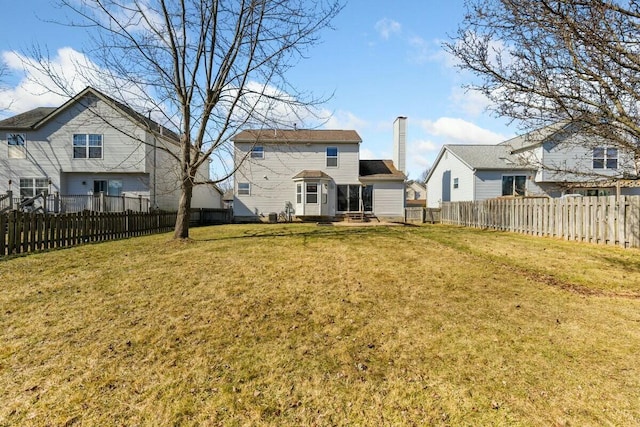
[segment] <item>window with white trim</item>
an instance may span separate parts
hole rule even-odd
[[[301,183],[297,183],[296,186],[296,202],[297,204],[301,204],[302,202],[302,185]]]
[[[338,165],[338,148],[336,147],[327,147],[326,150],[326,166],[329,167],[337,167]]]
[[[73,134],[73,159],[99,159],[103,158],[103,144],[102,135],[98,134]]]
[[[8,157],[10,159],[22,159],[26,158],[26,134],[22,133],[7,133]]]
[[[29,198],[44,192],[48,190],[49,179],[45,177],[39,178],[20,178],[20,196]]]
[[[597,147],[593,149],[593,169],[618,169],[618,148],[602,147]]]
[[[238,189],[237,194],[240,195],[250,195],[250,183],[244,183],[240,182],[239,184],[238,182]]]
[[[316,183],[306,183],[306,203],[309,204],[317,204],[318,202],[318,184]]]
[[[523,175],[506,175],[502,177],[502,196],[524,196],[526,188],[526,181],[527,177]]]
[[[264,157],[264,146],[260,145],[255,145],[257,146],[253,146],[251,150],[250,157],[254,159],[263,159]]]
[[[453,188],[455,189],[459,188],[459,180],[458,178],[454,178],[453,181]]]

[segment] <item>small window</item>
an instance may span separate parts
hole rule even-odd
[[[453,188],[455,189],[459,188],[459,180],[458,178],[454,178],[453,181]]]
[[[250,183],[238,183],[238,195],[250,195]]]
[[[297,204],[301,204],[302,202],[302,184],[298,183],[296,186],[296,202]]]
[[[326,166],[329,167],[337,167],[338,165],[338,148],[336,147],[327,147],[326,150]]]
[[[13,159],[22,159],[26,158],[26,134],[16,133],[7,133],[8,154],[8,158]]]
[[[73,159],[101,159],[103,156],[103,148],[102,135],[94,134],[73,134]]]
[[[317,204],[318,202],[318,184],[314,183],[307,183],[306,186],[306,203],[309,204]]]
[[[597,147],[593,149],[593,169],[617,169],[618,165],[618,148],[613,148]]]
[[[250,157],[256,159],[263,159],[264,157],[264,146],[253,146],[251,152]]]
[[[43,193],[48,190],[48,178],[20,178],[20,196],[29,198],[41,193]]]

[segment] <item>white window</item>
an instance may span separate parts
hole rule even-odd
[[[299,182],[296,186],[296,202],[297,204],[301,204],[302,202],[302,184],[300,183]]]
[[[459,188],[459,180],[458,178],[454,178],[453,181],[453,188],[455,189]]]
[[[263,159],[264,157],[264,146],[253,146],[251,152],[250,157],[256,159]]]
[[[7,133],[8,154],[8,158],[13,159],[22,159],[26,158],[26,134],[22,133]]]
[[[326,150],[326,166],[329,167],[337,167],[338,165],[338,148],[336,147],[327,147]]]
[[[318,202],[318,184],[316,183],[306,183],[306,203],[309,204],[317,204]]]
[[[617,169],[618,165],[618,148],[597,147],[593,149],[593,169]]]
[[[48,190],[48,178],[20,178],[20,196],[29,198],[44,192]]]
[[[526,176],[516,175],[518,176],[502,176],[502,196],[524,196],[526,187]]]
[[[250,195],[250,183],[238,183],[238,195]]]
[[[101,159],[103,156],[103,146],[102,135],[96,134],[73,134],[73,159]]]

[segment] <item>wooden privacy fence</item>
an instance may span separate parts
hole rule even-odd
[[[441,223],[495,229],[539,236],[548,236],[600,244],[617,245],[624,247],[640,247],[640,196],[610,196],[606,197],[534,198],[497,199],[472,202],[451,202],[441,203]]]
[[[67,247],[89,242],[106,241],[170,231],[175,227],[176,213],[156,212],[152,213],[132,212],[105,213],[88,211],[63,214],[47,214],[35,212],[23,212],[15,211],[0,215],[0,256],[30,252],[56,248]]]
[[[440,223],[440,209],[435,208],[417,207],[406,207],[405,210],[405,222],[410,223]]]

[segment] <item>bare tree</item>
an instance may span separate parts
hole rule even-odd
[[[467,13],[456,34],[444,47],[458,59],[461,68],[472,72],[478,79],[467,88],[482,92],[492,103],[491,109],[499,115],[508,117],[531,129],[562,122],[569,124],[586,137],[580,139],[582,145],[595,141],[601,145],[604,138],[608,145],[619,149],[635,158],[635,175],[637,175],[640,156],[640,116],[638,108],[640,96],[640,1],[582,0],[466,0]]]
[[[341,0],[129,0],[59,0],[61,5],[73,11],[68,25],[88,27],[92,46],[84,54],[99,67],[88,67],[83,63],[76,63],[76,73],[135,110],[142,108],[156,115],[162,114],[161,124],[177,131],[180,139],[180,151],[173,156],[179,165],[181,195],[174,235],[178,239],[189,238],[189,213],[194,185],[220,183],[233,175],[233,166],[217,172],[215,181],[203,182],[197,179],[197,171],[210,160],[224,158],[230,150],[229,138],[241,128],[284,125],[287,121],[302,123],[301,116],[323,101],[290,85],[286,77],[286,72],[304,56],[309,46],[319,41],[319,32],[327,27],[342,8]],[[69,78],[50,68],[48,58],[42,55],[38,59],[39,68],[63,90],[69,91]]]

